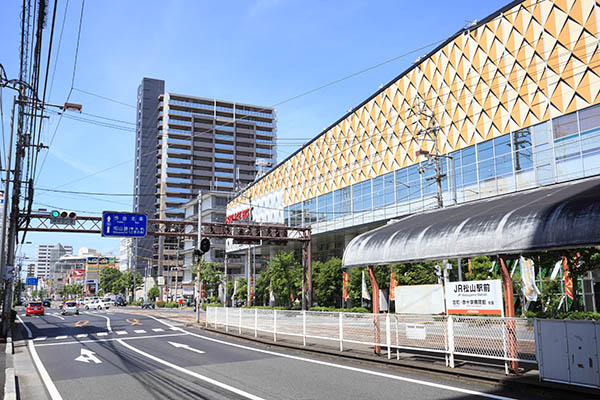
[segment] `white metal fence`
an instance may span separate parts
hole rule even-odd
[[[242,335],[253,335],[257,337],[272,337],[273,342],[282,339],[304,345],[315,344],[337,348],[341,351],[348,349],[367,349],[377,345],[387,349],[387,355],[390,359],[395,348],[397,358],[401,349],[441,353],[445,354],[449,366],[454,367],[454,356],[459,355],[529,363],[537,363],[533,320],[516,318],[422,315],[349,313],[337,312],[321,312],[235,308],[209,307],[206,314],[206,324],[211,327]]]

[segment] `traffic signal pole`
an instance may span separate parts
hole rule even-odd
[[[196,286],[195,290],[196,294],[196,322],[199,323],[200,321],[200,309],[203,304],[200,298],[200,262],[203,256],[200,256],[197,261],[197,269]],[[197,237],[197,249],[200,250],[200,245],[202,238],[202,191],[200,190],[197,197],[198,201],[198,214]]]

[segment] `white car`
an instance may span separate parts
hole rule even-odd
[[[101,300],[96,299],[84,305],[86,306],[83,307],[87,310],[100,310],[107,309],[111,306],[110,305],[105,303]]]
[[[74,301],[66,301],[63,306],[61,312],[62,315],[71,314],[79,315],[79,309],[78,304]]]

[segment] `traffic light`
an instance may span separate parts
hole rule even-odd
[[[200,245],[200,250],[203,254],[208,252],[210,249],[210,240],[207,238],[205,238],[201,240]]]
[[[77,214],[73,211],[63,210],[52,210],[50,214],[50,222],[54,224],[63,225],[74,225],[77,218]]]
[[[198,249],[194,249],[194,255],[198,261],[201,257],[210,250],[210,240],[207,238],[205,238],[200,241],[200,248]]]

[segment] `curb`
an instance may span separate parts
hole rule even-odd
[[[14,346],[12,338],[12,333],[10,329],[7,334],[5,351],[6,357],[6,365],[8,366],[5,370],[4,400],[15,400],[19,397],[17,395],[16,382],[16,378],[15,371],[13,365],[13,356]]]

